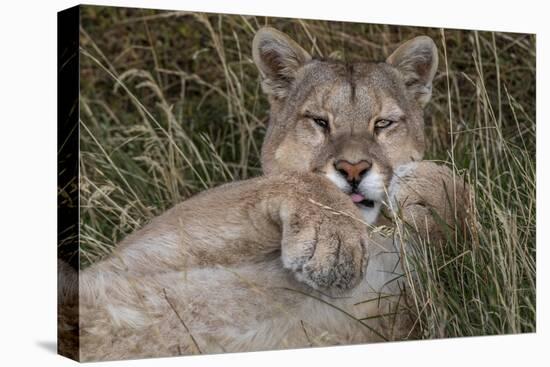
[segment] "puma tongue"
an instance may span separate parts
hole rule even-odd
[[[355,193],[354,193],[350,195],[351,198],[354,203],[359,203],[366,199],[365,198],[363,195]]]

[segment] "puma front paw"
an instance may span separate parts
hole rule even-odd
[[[316,289],[332,289],[343,290],[353,288],[362,277],[366,260],[367,231],[366,225],[351,217],[360,218],[349,198],[349,206],[340,213],[312,203],[304,203],[296,210],[291,213],[283,229],[282,250],[282,260],[285,268],[292,270],[297,280],[303,282]]]

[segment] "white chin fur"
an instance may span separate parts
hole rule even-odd
[[[381,202],[379,201],[375,201],[373,207],[368,207],[361,205],[359,205],[359,207],[363,216],[363,220],[368,223],[372,225],[376,223],[381,207]]]
[[[370,200],[377,202],[382,201],[385,195],[384,184],[383,177],[375,171],[370,171],[361,181],[358,187],[360,193]]]
[[[384,184],[382,176],[372,170],[364,177],[357,190],[368,199],[374,201],[374,207],[367,207],[363,205],[357,205],[363,214],[363,218],[368,224],[373,224],[377,221],[381,206],[381,202],[385,195]],[[350,187],[348,183],[339,173],[332,169],[329,169],[326,174],[326,177],[330,179],[338,188],[347,193],[350,193]]]
[[[381,209],[381,203],[385,196],[384,180],[382,176],[372,169],[361,181],[358,187],[360,193],[368,199],[374,202],[374,207],[368,207],[361,205],[359,206],[365,221],[371,225],[376,223]]]

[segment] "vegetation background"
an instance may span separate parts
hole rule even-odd
[[[80,264],[84,267],[109,253],[117,242],[166,209],[200,191],[234,180],[261,175],[259,155],[268,117],[268,103],[261,92],[259,75],[251,59],[251,41],[256,30],[263,25],[270,25],[288,34],[314,55],[349,60],[383,61],[400,43],[417,35],[425,34],[434,38],[440,53],[440,66],[434,82],[433,98],[426,110],[427,159],[442,162],[467,177],[473,189],[477,224],[468,240],[456,238],[444,246],[424,246],[413,258],[420,281],[413,291],[414,302],[410,309],[422,338],[499,334],[535,331],[536,230],[535,151],[535,35],[473,31],[232,15],[205,14],[106,7],[83,6],[81,15],[80,186],[81,193]]]

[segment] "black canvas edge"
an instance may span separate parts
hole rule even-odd
[[[79,41],[80,5],[57,12],[57,161],[58,206],[57,211],[57,251],[58,277],[57,286],[58,294],[57,317],[57,350],[59,354],[74,360],[79,360],[79,294],[78,290],[79,262]]]

